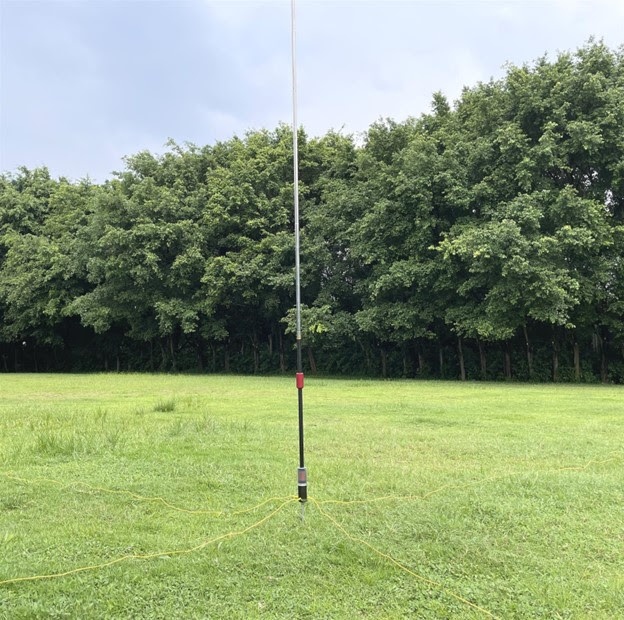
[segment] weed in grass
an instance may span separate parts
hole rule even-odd
[[[174,423],[170,425],[167,433],[169,437],[179,437],[182,433],[184,428],[184,424],[181,419],[176,419]]]
[[[33,433],[34,440],[31,447],[31,452],[36,455],[46,457],[80,458],[91,455],[118,450],[125,444],[127,438],[124,432],[119,428],[108,428],[90,432],[72,429],[62,429],[42,428]]]
[[[103,426],[106,422],[108,416],[108,412],[105,408],[99,407],[98,407],[94,413],[94,418],[95,422],[96,422]]]
[[[8,511],[19,510],[23,508],[27,503],[28,499],[26,494],[22,493],[12,493],[0,498],[0,511]]]
[[[221,427],[217,420],[213,416],[205,415],[198,419],[194,419],[191,424],[194,431],[198,433],[214,433]]]
[[[88,441],[86,440],[85,436],[75,431],[65,432],[45,428],[40,430],[35,433],[34,440],[33,452],[40,455],[53,457],[60,456],[68,457],[78,454],[87,454],[92,451]]]
[[[253,425],[247,420],[241,421],[230,421],[227,425],[229,430],[235,433],[240,433],[245,434],[255,429]]]
[[[13,532],[7,531],[0,535],[0,546],[3,545],[7,545],[12,542],[17,538],[15,533]]]
[[[162,400],[156,403],[153,408],[153,411],[158,412],[172,412],[176,409],[176,404],[175,399],[171,398],[172,399]]]
[[[104,442],[107,448],[112,451],[116,450],[122,447],[126,442],[127,438],[123,431],[119,428],[113,428],[105,431],[104,436]]]

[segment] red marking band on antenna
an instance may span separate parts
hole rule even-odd
[[[296,385],[297,389],[303,389],[304,385],[304,373],[296,373]]]

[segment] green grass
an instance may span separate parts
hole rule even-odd
[[[130,561],[57,579],[0,585],[0,617],[213,618],[479,618],[485,615],[452,597],[450,591],[504,618],[616,618],[624,614],[624,389],[613,387],[309,379],[306,385],[306,439],[311,495],[319,500],[368,499],[388,495],[421,495],[448,486],[424,499],[346,505],[326,504],[322,508],[355,537],[361,538],[423,577],[442,584],[445,591],[417,579],[346,536],[310,502],[303,525],[295,502],[254,530],[187,555]],[[70,487],[40,480],[30,484],[0,475],[0,580],[65,571],[123,556],[189,548],[211,538],[250,526],[278,506],[277,501],[248,514],[222,517],[176,512],[159,503],[93,490],[76,482],[163,498],[184,507],[231,511],[251,506],[267,497],[291,495],[296,489],[297,423],[294,378],[136,375],[3,375],[0,379],[0,472],[30,479],[51,477]]]

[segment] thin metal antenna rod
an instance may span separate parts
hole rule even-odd
[[[304,379],[302,363],[301,322],[300,262],[299,197],[298,145],[297,98],[296,49],[296,33],[295,0],[291,0],[291,47],[292,69],[292,103],[293,117],[292,126],[293,148],[294,208],[295,254],[296,319],[296,333],[297,361],[296,384],[298,392],[299,451],[298,486],[298,497],[301,502],[305,502],[307,498],[307,472],[305,467],[304,452],[303,403],[303,393]]]

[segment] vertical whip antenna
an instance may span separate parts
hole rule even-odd
[[[292,71],[292,134],[293,138],[294,218],[295,242],[295,273],[296,305],[296,342],[297,352],[296,385],[298,393],[299,452],[298,483],[298,499],[303,503],[307,501],[307,471],[305,467],[304,452],[303,405],[303,397],[304,377],[302,363],[301,321],[300,263],[299,197],[298,145],[297,98],[296,51],[296,33],[295,0],[291,0],[291,49]]]

